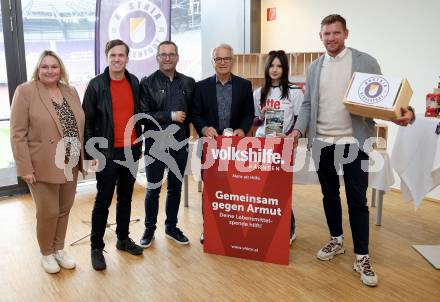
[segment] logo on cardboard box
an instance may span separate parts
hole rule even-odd
[[[355,72],[353,75],[352,80],[345,98],[348,102],[377,107],[388,108],[392,109],[397,96],[402,82],[402,78],[397,78],[374,74],[363,73]]]
[[[384,78],[379,76],[373,76],[375,77],[370,77],[364,80],[360,85],[358,91],[359,99],[368,104],[374,104],[380,102],[388,95],[389,89],[389,85],[388,81]]]

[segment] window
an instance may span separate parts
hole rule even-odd
[[[200,0],[173,0],[171,8],[171,39],[179,46],[179,62],[177,66],[177,70],[182,73],[198,80],[200,80],[202,75],[201,30],[201,9]]]
[[[49,5],[47,0],[22,0],[22,10],[27,74],[29,80],[35,67],[39,54],[45,49],[50,49],[58,53],[66,67],[69,77],[70,84],[76,87],[82,99],[86,84],[94,75],[94,45],[95,31],[94,33],[95,20],[96,0],[52,0]]]
[[[17,178],[15,166],[10,143],[10,109],[8,85],[4,44],[3,31],[2,25],[0,22],[0,99],[0,144],[1,148],[0,157],[0,187],[13,185],[17,184]]]

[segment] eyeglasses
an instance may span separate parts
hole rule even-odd
[[[161,53],[157,55],[160,59],[166,59],[167,57],[171,59],[173,59],[177,57],[177,54],[175,53]]]
[[[216,64],[218,64],[222,62],[223,61],[225,63],[230,63],[232,61],[232,57],[217,57],[213,59]]]
[[[285,54],[285,51],[283,50],[273,50],[269,52],[269,55],[284,54]]]

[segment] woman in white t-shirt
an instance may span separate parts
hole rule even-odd
[[[264,75],[265,79],[264,85],[254,91],[254,105],[258,128],[256,132],[256,137],[264,137],[267,135],[288,135],[292,130],[300,109],[303,99],[303,94],[301,88],[289,82],[289,66],[287,56],[283,50],[277,51],[270,51],[266,62]],[[295,219],[292,209],[290,244],[295,240]]]

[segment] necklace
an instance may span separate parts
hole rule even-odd
[[[49,96],[50,100],[57,103],[57,104],[61,104],[62,103],[64,98],[59,89],[54,89],[56,90],[49,90]]]

